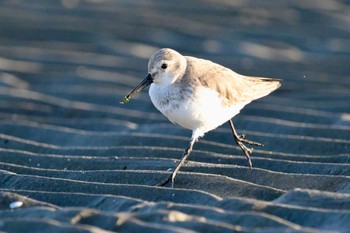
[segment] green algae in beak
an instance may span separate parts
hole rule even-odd
[[[132,97],[140,92],[145,88],[151,84],[153,83],[153,79],[150,73],[149,73],[143,81],[132,90],[129,94],[124,97],[122,101],[120,101],[120,104],[126,104],[130,101]]]

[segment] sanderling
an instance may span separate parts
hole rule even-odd
[[[263,144],[247,140],[244,135],[238,135],[234,127],[232,118],[239,113],[242,108],[252,101],[267,95],[281,86],[281,80],[272,78],[250,77],[241,75],[227,68],[208,60],[182,55],[176,51],[168,48],[164,48],[155,52],[151,57],[148,64],[148,74],[146,78],[121,101],[121,103],[127,103],[133,96],[141,91],[146,87],[150,85],[149,93],[151,100],[155,107],[173,123],[188,129],[192,130],[192,136],[189,144],[174,171],[163,181],[157,185],[164,185],[171,181],[173,186],[177,173],[191,152],[195,142],[207,132],[216,128],[226,122],[228,122],[235,140],[244,153],[247,159],[250,168],[252,168],[252,164],[250,156],[252,149],[246,147],[245,144],[262,146]]]

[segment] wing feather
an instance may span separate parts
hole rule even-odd
[[[189,77],[184,77],[193,85],[201,85],[216,90],[223,97],[223,104],[225,105],[246,104],[254,100],[267,95],[281,86],[281,80],[272,78],[250,77],[241,75],[225,67],[207,60],[191,57],[187,57],[187,73]]]

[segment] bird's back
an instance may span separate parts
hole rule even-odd
[[[223,98],[223,104],[226,105],[246,104],[252,101],[265,96],[272,92],[281,86],[281,79],[256,77],[252,77],[241,75],[225,67],[211,61],[188,56],[186,57],[188,65],[187,74],[191,76],[191,80],[190,82],[198,84],[199,83],[203,86],[217,91]]]

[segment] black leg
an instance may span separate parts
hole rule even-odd
[[[248,148],[243,144],[246,143],[251,145],[262,146],[263,146],[263,144],[245,139],[245,135],[238,135],[234,127],[232,119],[231,118],[228,122],[229,124],[234,137],[235,141],[240,147],[245,154],[246,157],[249,165],[250,170],[252,167],[252,163],[250,155],[251,154],[253,150],[249,148]]]
[[[164,180],[157,184],[157,186],[163,186],[170,182],[170,180],[172,184],[172,188],[174,186],[175,178],[177,173],[180,169],[181,167],[184,163],[187,158],[190,154],[192,150],[194,142],[196,141],[195,139],[191,139],[191,141],[187,148],[186,148],[182,157],[180,161],[173,172]]]

